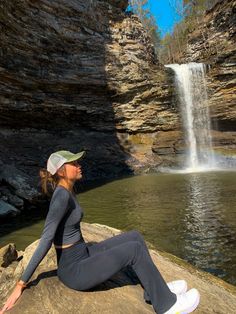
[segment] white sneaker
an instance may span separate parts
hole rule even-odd
[[[171,291],[173,293],[178,294],[182,294],[186,292],[187,290],[187,282],[184,280],[177,280],[167,283],[167,285]],[[144,299],[146,303],[151,304],[150,298],[146,291],[144,289]]]
[[[200,295],[197,289],[194,288],[185,293],[177,295],[177,300],[175,304],[167,311],[163,314],[187,314],[193,312],[197,307],[199,303],[200,299]]]
[[[167,283],[168,286],[171,291],[172,292],[176,294],[181,294],[186,292],[187,290],[187,282],[184,280],[177,280]]]

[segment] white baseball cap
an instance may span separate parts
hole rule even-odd
[[[85,151],[81,151],[81,152],[75,154],[70,152],[71,151],[60,150],[62,151],[59,151],[52,153],[48,159],[47,164],[47,171],[54,175],[57,171],[63,164],[77,160],[81,158],[82,158],[85,153]]]

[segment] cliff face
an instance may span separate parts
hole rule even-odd
[[[8,164],[12,178],[17,168],[17,176],[30,186],[36,186],[38,182],[38,172],[40,167],[45,167],[48,156],[55,150],[66,149],[76,152],[84,148],[87,152],[83,173],[85,180],[106,177],[114,177],[121,174],[136,173],[142,169],[148,169],[162,163],[162,158],[155,153],[154,144],[158,132],[167,134],[178,128],[178,114],[171,104],[172,100],[163,70],[156,60],[151,43],[139,20],[133,15],[124,13],[129,1],[122,0],[86,1],[81,0],[71,1],[58,0],[52,2],[47,0],[33,1],[2,0],[0,4],[0,108],[1,122],[0,161],[1,199],[20,209],[32,198],[32,192],[29,198],[17,194],[19,182],[14,186],[4,170]],[[21,198],[13,201],[12,194],[16,194]]]
[[[212,126],[214,130],[213,137],[215,149],[231,154],[236,154],[236,96],[235,92],[236,78],[236,24],[236,0],[228,0],[226,1],[220,1],[210,10],[206,14],[203,20],[199,24],[195,31],[189,34],[188,47],[182,58],[184,63],[192,61],[198,62],[202,62],[208,65],[207,78],[210,111],[211,113]]]
[[[152,132],[162,129],[172,129],[176,124],[175,114],[168,107],[170,103],[166,86],[161,86],[163,79],[163,72],[158,65],[149,39],[137,17],[126,15],[123,10],[127,5],[127,1],[66,1],[58,0],[53,3],[45,1],[1,2],[1,90],[0,107],[2,119],[2,126],[18,129],[27,127],[65,130],[74,128],[87,128],[101,132],[118,130],[124,132]],[[158,120],[155,113],[164,112],[162,116],[168,116],[169,122]]]

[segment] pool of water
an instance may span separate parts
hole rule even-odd
[[[79,194],[78,199],[85,213],[84,222],[105,224],[123,230],[135,229],[140,231],[148,241],[152,242],[157,248],[171,253],[183,259],[200,268],[236,285],[236,172],[203,172],[205,173],[173,174],[159,174],[145,175],[125,178],[101,185]],[[0,239],[0,246],[10,242],[16,243],[18,249],[22,249],[39,237],[43,227],[42,215],[37,214],[27,218],[20,217],[15,224],[13,233],[11,224],[1,226]]]

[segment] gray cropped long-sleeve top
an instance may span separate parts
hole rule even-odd
[[[44,228],[41,236],[40,241],[35,251],[22,275],[20,279],[26,283],[30,278],[37,267],[49,250],[53,242],[55,245],[72,244],[80,241],[84,242],[80,227],[80,223],[83,217],[83,211],[76,199],[74,195],[62,186],[57,186],[52,196],[50,204],[49,209],[45,222]]]

